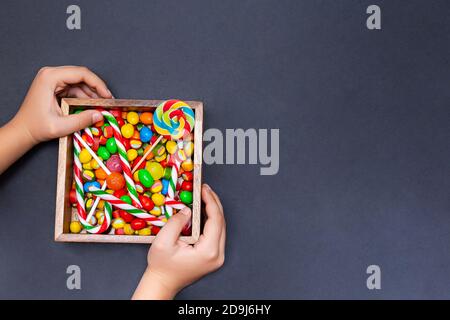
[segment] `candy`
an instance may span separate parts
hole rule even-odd
[[[132,200],[130,196],[126,195],[122,195],[124,196],[120,197],[120,201],[121,200],[126,203],[130,205],[132,204]]]
[[[80,162],[83,163],[89,163],[87,162],[91,161],[92,157],[88,150],[86,149],[82,149],[79,155]]]
[[[114,234],[117,235],[125,235],[124,228],[119,228],[121,229],[114,229]]]
[[[135,125],[139,122],[139,115],[135,112],[128,112],[127,114],[127,118],[126,118],[127,120],[130,124]]]
[[[151,232],[153,235],[157,235],[161,229],[161,228],[156,226],[152,226],[151,228]]]
[[[156,193],[157,194],[153,194],[151,198],[155,206],[160,206],[164,205],[165,201],[165,197],[162,194]]]
[[[159,162],[160,162],[166,159],[167,155],[165,152],[164,154],[156,156],[155,155],[155,160]]]
[[[142,184],[144,186],[148,188],[149,188],[153,185],[154,181],[149,171],[145,169],[142,169],[138,171],[139,180]]]
[[[93,186],[99,188],[102,186],[96,181],[89,181],[91,182],[86,182],[84,185],[84,190],[85,192],[89,192],[89,188]]]
[[[193,180],[193,176],[192,172],[185,172],[182,174],[182,178],[186,181],[191,181]]]
[[[161,103],[156,109],[153,118],[153,124],[156,131],[161,135],[170,135],[174,139],[179,139],[191,132],[194,126],[194,112],[187,104],[179,100],[169,100]]]
[[[131,148],[136,149],[138,149],[142,146],[142,142],[140,140],[132,139],[131,141],[130,139],[130,144]]]
[[[140,131],[140,140],[144,143],[148,143],[152,137],[152,132],[149,128],[144,126]]]
[[[134,149],[129,149],[127,152],[127,157],[130,162],[136,159],[138,155],[138,152]]]
[[[107,174],[102,168],[99,168],[95,170],[95,176],[97,179],[104,180],[106,179],[108,175]]]
[[[193,188],[193,183],[189,181],[183,181],[181,185],[181,190],[190,191],[192,192]]]
[[[183,161],[181,165],[181,168],[185,171],[192,171],[194,167],[194,165],[191,159],[186,159],[188,160]]]
[[[177,143],[174,141],[167,141],[166,146],[167,152],[170,154],[174,154],[177,150]]]
[[[109,189],[115,190],[119,190],[125,187],[125,180],[122,174],[121,174],[117,172],[113,172],[106,178],[106,182]]]
[[[140,120],[143,124],[148,125],[152,124],[153,120],[153,113],[149,112],[143,112],[140,116]]]
[[[112,227],[115,229],[123,228],[125,225],[125,221],[121,218],[117,218],[112,221]]]
[[[132,137],[134,133],[134,129],[133,125],[129,124],[126,124],[121,127],[121,132],[123,136],[123,137],[128,139]]]
[[[168,191],[169,184],[169,180],[165,179],[162,179],[162,187],[161,194],[166,195],[167,195]]]
[[[142,195],[140,195],[139,198],[144,209],[148,211],[152,210],[154,208],[154,204],[152,200],[148,196]]]
[[[183,150],[184,150],[187,157],[191,157],[193,153],[194,149],[194,143],[190,141],[184,143]]]
[[[124,229],[123,227],[124,234],[129,235],[134,235],[135,231],[131,226],[130,224],[125,224]]]
[[[73,233],[80,233],[82,229],[82,226],[80,222],[78,221],[72,221],[70,224],[69,228],[72,234]]]
[[[83,173],[83,178],[88,181],[93,181],[95,176],[93,172],[90,170],[84,170]]]
[[[116,143],[115,138],[109,138],[106,143],[106,147],[110,154],[113,154],[117,152],[117,147]]]
[[[188,191],[181,191],[179,195],[180,199],[183,203],[188,204],[188,205],[192,203],[193,199],[193,197],[192,192]]]
[[[120,210],[119,212],[119,216],[127,223],[128,223],[132,222],[135,218],[134,216],[127,212],[123,210]]]
[[[149,173],[150,172],[151,175],[154,180],[158,180],[162,178],[164,175],[164,169],[159,163],[155,162],[148,162],[146,166],[146,171],[147,169]]]
[[[152,215],[156,216],[160,216],[162,213],[162,211],[160,207],[154,207],[153,209],[149,211]]]
[[[147,225],[146,221],[142,219],[137,218],[130,222],[131,227],[135,230],[139,230],[147,226]]]
[[[110,157],[106,163],[106,167],[112,172],[122,172],[122,167],[119,155],[115,154]]]
[[[114,130],[113,129],[110,125],[105,125],[103,128],[103,135],[105,138],[109,138],[113,137]]]
[[[147,228],[144,228],[138,231],[138,235],[143,236],[147,236],[151,235],[151,228],[149,227],[145,227]]]
[[[171,176],[171,170],[173,170],[169,167],[165,167],[167,168],[164,168],[164,172],[163,177],[168,180],[170,180]]]
[[[102,146],[98,149],[97,153],[99,157],[105,161],[109,159],[111,155],[107,148],[103,146]]]
[[[75,204],[77,201],[76,191],[75,189],[71,189],[69,193],[69,201],[71,204]]]
[[[90,164],[91,168],[94,169],[94,170],[99,168],[100,166],[96,160],[94,159],[92,159],[89,164]]]
[[[153,193],[158,193],[162,191],[162,182],[160,180],[156,180],[152,186],[151,185],[150,191]]]

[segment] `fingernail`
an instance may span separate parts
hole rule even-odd
[[[110,97],[114,99],[114,97],[111,91],[108,89],[109,95],[112,96]]]
[[[186,216],[188,216],[192,213],[191,212],[190,208],[186,207],[184,208],[179,212],[182,214]]]
[[[210,186],[208,184],[204,183],[203,186],[204,186],[206,190],[211,191],[212,190]]]
[[[92,121],[95,123],[101,121],[103,117],[101,113],[97,112],[96,112],[94,113],[93,113],[92,117]]]

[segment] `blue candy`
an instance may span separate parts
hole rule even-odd
[[[92,186],[96,187],[100,189],[101,187],[100,183],[97,181],[93,181],[91,182],[86,182],[83,187],[84,191],[86,192],[90,192],[89,188]]]
[[[140,131],[140,140],[144,143],[146,143],[150,141],[152,137],[153,133],[152,132],[148,127],[144,126]]]
[[[163,188],[162,189],[161,194],[166,195],[167,195],[168,191],[169,184],[169,180],[166,179],[162,179],[162,184]]]

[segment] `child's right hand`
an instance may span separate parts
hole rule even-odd
[[[184,209],[172,217],[157,236],[149,251],[148,258],[148,266],[135,292],[133,299],[172,299],[181,289],[197,280],[203,276],[221,267],[224,262],[225,252],[225,223],[222,205],[217,195],[208,185],[204,184],[202,188],[202,199],[206,205],[207,220],[204,226],[204,230],[198,242],[192,246],[178,239],[183,228],[191,219],[191,209]]]

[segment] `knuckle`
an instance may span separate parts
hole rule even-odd
[[[224,255],[220,255],[217,260],[216,263],[216,267],[218,268],[222,267],[225,261],[225,257]]]
[[[219,256],[219,254],[218,250],[214,249],[213,250],[209,250],[209,251],[205,253],[205,257],[208,262],[215,262]]]
[[[38,72],[38,75],[44,77],[48,76],[52,71],[53,69],[52,67],[44,66],[45,67],[41,67]]]

